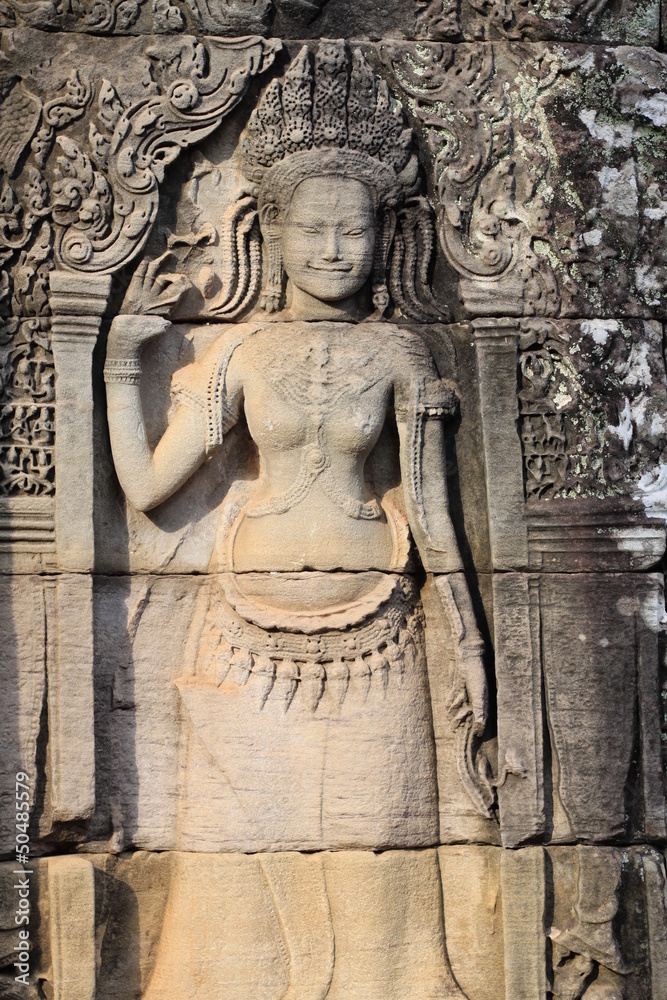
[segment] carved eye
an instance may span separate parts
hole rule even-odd
[[[365,230],[361,228],[351,229],[346,231],[344,235],[348,237],[359,237],[364,235]]]

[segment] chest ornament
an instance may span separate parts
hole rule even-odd
[[[318,480],[323,493],[331,500],[349,517],[356,520],[379,520],[382,516],[382,509],[375,498],[365,503],[346,495],[340,488],[331,470],[330,458],[323,447],[318,444],[306,447],[302,453],[300,470],[292,486],[282,494],[257,503],[250,502],[245,510],[246,517],[255,518],[286,513],[304,500]],[[318,437],[323,438],[323,431],[321,427],[318,432]]]

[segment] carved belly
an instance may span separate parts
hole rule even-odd
[[[329,498],[315,489],[308,498],[288,511],[256,518],[243,511],[234,527],[228,548],[230,560],[226,567],[240,572],[261,571],[289,572],[307,569],[325,571],[339,570],[362,571],[372,569],[391,571],[404,569],[409,551],[407,530],[393,514],[387,519],[378,504],[379,517],[371,519],[352,519]]]

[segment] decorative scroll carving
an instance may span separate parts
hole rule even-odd
[[[460,34],[461,30],[459,7],[457,0],[417,0],[416,37],[435,39],[445,39],[454,38]]]
[[[30,168],[28,172],[28,178],[23,186],[20,198],[12,186],[6,182],[0,194],[0,263],[5,264],[19,251],[24,251],[31,239],[36,238],[38,221],[49,215],[48,198],[48,184],[37,170]],[[47,232],[50,240],[50,229],[42,226],[38,242],[44,243]]]
[[[60,161],[60,223],[56,240],[56,261],[65,268],[100,273],[115,272],[139,252],[149,234],[158,206],[158,183],[163,179],[165,167],[177,157],[181,149],[208,136],[243,95],[252,77],[270,66],[281,44],[253,38],[230,41],[209,38],[206,43],[185,36],[147,49],[163,85],[159,93],[120,112],[120,103],[107,86],[102,92],[99,119],[108,136],[96,130],[93,134],[96,148],[108,165],[108,180],[104,180],[72,143],[62,144],[68,162]]]
[[[416,30],[418,37],[439,40],[455,38],[461,34],[463,28],[466,37],[482,39],[532,40],[547,37],[580,37],[585,34],[591,35],[600,34],[604,17],[609,14],[610,0],[560,0],[547,8],[537,0],[462,0],[417,0]]]
[[[2,165],[7,175],[12,176],[29,147],[37,167],[29,163],[14,187],[6,179],[0,195],[0,261],[5,267],[0,288],[0,495],[53,495],[55,488],[54,451],[54,366],[50,340],[48,293],[49,272],[54,268],[52,213],[49,184],[43,173],[57,132],[83,116],[92,93],[91,84],[74,71],[62,93],[44,105],[20,82],[14,82],[0,109],[0,135],[3,140]]]
[[[21,321],[14,335],[7,335],[0,339],[0,389],[2,396],[0,411],[0,494],[53,494],[55,487],[54,450],[54,369],[50,343],[49,323],[47,318],[34,318]]]
[[[65,0],[64,4],[53,0],[40,0],[36,4],[21,0],[0,0],[0,27],[28,26],[41,29],[52,29],[87,32],[103,35],[121,35],[136,31],[147,34],[152,32],[169,33],[183,31],[188,24],[205,32],[234,36],[267,31],[276,10],[302,24],[307,24],[316,17],[327,0],[174,0],[152,0],[151,4],[143,0]]]
[[[42,124],[31,144],[37,166],[43,169],[50,154],[56,131],[65,127],[83,115],[92,95],[92,87],[89,80],[82,79],[76,69],[66,84],[64,95],[57,97],[45,104],[42,115]]]
[[[657,463],[664,443],[662,417],[667,391],[661,370],[659,330],[650,323],[641,324],[638,330],[614,320],[592,320],[566,327],[525,322],[520,341],[519,372],[520,430],[523,450],[526,496],[546,499],[583,497],[602,498],[628,494],[643,470]]]
[[[16,248],[22,246],[11,280],[8,272],[3,272],[0,290],[0,495],[29,494],[54,494],[54,369],[48,316],[48,277],[52,267],[52,227],[43,217],[48,211],[44,203],[47,196],[46,188],[37,171],[32,170],[23,192],[25,209],[7,184],[1,201],[6,210],[0,235],[0,247],[5,243],[4,260],[10,259]]]
[[[64,3],[58,3],[53,0],[42,0],[38,3],[26,3],[21,0],[2,0],[0,7],[0,22],[4,26],[12,26],[22,24],[38,28],[64,28],[71,27],[83,31],[90,31],[102,34],[125,33],[138,21],[141,6],[145,0],[68,0]]]
[[[3,169],[9,179],[27,156],[28,160],[15,183],[5,179],[0,194],[0,261],[5,267],[0,288],[0,363],[2,384],[0,406],[0,494],[52,494],[54,490],[54,373],[47,316],[49,272],[56,266],[101,273],[119,269],[140,249],[149,233],[157,209],[159,184],[166,166],[184,147],[210,133],[243,95],[251,76],[270,65],[280,45],[256,38],[200,43],[186,36],[149,51],[163,87],[152,87],[149,97],[125,108],[112,84],[105,80],[97,93],[97,120],[89,125],[90,153],[66,131],[84,115],[94,98],[94,84],[84,73],[74,69],[62,92],[43,104],[15,75],[9,77],[0,111]],[[130,15],[120,2],[108,16],[117,19]]]
[[[394,74],[399,87],[409,95],[409,105],[419,121],[432,159],[432,176],[438,207],[440,241],[449,263],[461,275],[463,296],[468,308],[483,312],[556,314],[559,307],[558,285],[550,265],[536,254],[533,242],[548,230],[548,214],[537,188],[549,162],[540,139],[537,117],[522,127],[532,133],[533,147],[528,170],[519,156],[519,137],[508,97],[496,69],[494,47],[486,46],[474,49],[448,45],[421,47],[382,45],[381,58]],[[536,86],[547,86],[556,70],[545,55],[539,70],[543,78]]]

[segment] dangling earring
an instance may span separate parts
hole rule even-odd
[[[391,297],[388,289],[386,273],[388,257],[396,226],[396,213],[392,210],[386,209],[383,215],[381,236],[376,242],[373,270],[372,301],[377,314],[381,319],[389,308],[391,303]]]
[[[268,271],[266,284],[261,296],[260,305],[269,314],[280,310],[283,300],[283,282],[284,278],[281,245],[280,239],[272,236],[267,240],[268,260]]]
[[[386,313],[391,301],[386,281],[376,285],[374,281],[372,292],[372,303],[377,313],[381,318]]]

